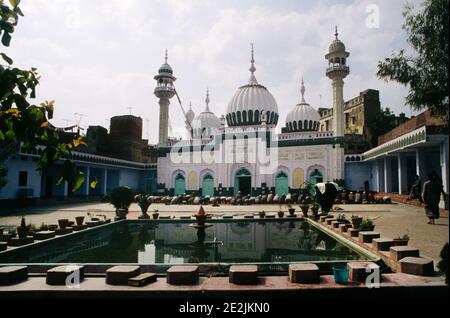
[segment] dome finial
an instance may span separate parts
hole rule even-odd
[[[337,41],[338,38],[338,29],[336,24],[335,29],[335,35]]]
[[[251,45],[251,65],[250,69],[251,75],[249,83],[250,85],[254,85],[258,84],[256,79],[254,75],[254,73],[256,70],[255,66],[254,65],[255,60],[254,59],[254,43],[250,43]]]
[[[301,103],[306,103],[305,100],[304,95],[305,91],[304,80],[303,81],[303,77],[302,75],[301,84],[301,90],[300,88],[301,94]]]
[[[166,47],[165,54],[165,62],[167,65],[168,57],[168,50]]]
[[[209,94],[209,88],[207,87],[206,95],[205,104],[206,102],[206,107],[205,112],[210,112],[209,105],[210,101]]]

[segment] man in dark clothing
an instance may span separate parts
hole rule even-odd
[[[425,210],[426,214],[429,219],[428,224],[435,224],[435,219],[439,219],[440,216],[439,211],[439,206],[440,196],[442,192],[442,184],[438,181],[436,177],[431,174],[427,176],[427,180],[424,184],[422,196],[425,204]]]

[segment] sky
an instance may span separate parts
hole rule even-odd
[[[371,88],[379,90],[382,107],[389,107],[396,113],[405,112],[408,117],[415,114],[404,103],[408,88],[392,82],[386,83],[376,77],[377,63],[399,49],[408,48],[403,24],[402,9],[407,2],[420,9],[420,0],[355,0],[351,1],[311,0],[262,0],[258,1],[234,0],[22,0],[21,5],[25,17],[21,18],[14,34],[11,47],[4,51],[15,60],[15,66],[26,68],[37,67],[41,77],[34,104],[46,100],[56,100],[55,114],[52,123],[58,126],[67,126],[79,121],[81,126],[100,125],[109,128],[109,117],[130,114],[141,117],[144,125],[143,136],[151,143],[157,143],[159,107],[158,100],[153,93],[156,83],[153,78],[164,61],[164,51],[168,48],[168,60],[177,78],[175,85],[186,111],[190,102],[196,115],[205,109],[206,87],[210,92],[210,108],[219,117],[225,113],[229,101],[239,87],[247,83],[250,75],[250,43],[254,43],[256,76],[259,83],[267,87],[277,101],[280,115],[278,130],[284,125],[286,115],[300,100],[300,78],[304,77],[306,89],[305,98],[315,108],[332,106],[332,83],[325,75],[326,61],[324,57],[334,37],[334,29],[337,24],[340,39],[345,43],[349,56],[350,75],[345,79],[344,100],[358,96],[361,91]],[[182,110],[174,97],[170,105],[171,136],[181,137],[185,135]]]

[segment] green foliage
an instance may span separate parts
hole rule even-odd
[[[445,281],[448,286],[449,282],[449,243],[447,242],[443,247],[440,253],[441,260],[439,261],[438,265],[437,265],[440,271],[444,273],[446,278]]]
[[[402,50],[379,62],[377,76],[387,81],[395,81],[409,87],[409,92],[405,102],[415,110],[430,109],[432,115],[442,118],[448,124],[448,100],[449,96],[448,75],[449,58],[448,54],[449,32],[449,15],[448,0],[425,0],[419,13],[414,14],[412,5],[406,5],[403,14],[405,21],[403,27],[407,33],[407,41],[415,51],[415,56],[409,56]]]
[[[386,133],[394,128],[398,126],[398,121],[395,114],[391,110],[388,106],[385,108],[380,110],[376,115],[371,122],[371,128],[373,136],[371,141],[373,145],[378,145],[378,136],[382,135]]]
[[[67,142],[60,141],[60,135],[56,128],[49,124],[49,120],[52,118],[55,105],[55,101],[45,101],[36,106],[27,100],[35,98],[36,94],[36,88],[39,83],[39,75],[36,68],[29,70],[22,70],[13,66],[13,59],[0,51],[0,146],[5,146],[16,143],[23,143],[22,149],[27,150],[35,149],[38,145],[44,147],[37,166],[38,170],[44,169],[60,158],[67,158],[70,154],[71,150],[84,143],[83,138],[78,136]],[[9,6],[4,0],[0,0],[0,33],[1,43],[8,48],[11,42],[11,35],[14,31],[19,19],[23,14],[19,7],[20,0],[9,0]],[[67,181],[73,185],[72,191],[76,190],[84,183],[84,178],[74,164],[65,164],[62,168],[62,178],[60,182]],[[0,172],[0,188],[5,185],[6,180],[2,181]]]
[[[117,209],[124,209],[128,210],[129,206],[130,206],[134,199],[132,190],[128,187],[118,187],[114,189],[113,189],[106,199],[110,203]]]
[[[47,224],[43,223],[42,223],[39,228],[39,231],[47,231],[49,228]]]
[[[410,239],[410,238],[406,233],[405,235],[397,237],[396,240],[404,240],[409,241]]]
[[[370,228],[374,226],[373,220],[371,219],[366,219],[362,221],[359,226],[359,230],[365,230]]]
[[[343,221],[346,220],[345,214],[339,214],[336,219],[339,221]]]
[[[147,212],[148,209],[152,202],[151,196],[149,195],[141,194],[137,194],[134,199],[141,209],[142,212]]]

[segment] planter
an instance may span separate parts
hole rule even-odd
[[[311,210],[315,218],[318,219],[319,215],[319,213],[318,215],[319,208],[311,208]]]
[[[29,231],[29,228],[27,227],[18,227],[16,228],[17,232],[19,238],[24,238],[28,235]]]
[[[69,220],[67,219],[59,219],[58,222],[59,228],[64,229],[69,225]]]
[[[75,217],[76,223],[78,226],[82,225],[84,221],[84,218],[86,217],[82,216],[77,216],[79,217]]]
[[[336,284],[346,284],[348,283],[349,275],[349,271],[348,267],[344,266],[336,266],[334,267],[333,268],[333,273],[334,279]]]
[[[259,212],[259,217],[261,218],[265,218],[266,213],[264,211],[260,211],[262,212]]]
[[[351,220],[354,229],[359,228],[360,224],[362,223],[363,219],[362,217],[352,217],[352,222]]]
[[[309,210],[309,206],[305,205],[301,205],[300,207],[302,211],[304,217],[307,217],[308,211]]]
[[[158,220],[159,214],[160,213],[154,212],[156,213],[152,213],[152,218],[156,220],[157,218]]]
[[[295,208],[289,208],[288,210],[289,214],[293,216],[295,213]]]
[[[53,225],[49,225],[48,228],[50,231],[55,231],[58,227],[58,225],[52,224]]]
[[[371,226],[369,227],[359,228],[359,231],[374,231],[375,226]]]
[[[282,211],[278,211],[277,215],[278,213],[278,217],[283,218],[284,216],[284,212]]]
[[[127,216],[128,210],[126,209],[116,209],[116,214],[119,219],[126,219],[126,214]]]
[[[394,242],[394,246],[406,246],[408,245],[408,241],[410,240],[397,239],[394,239],[393,242]]]

